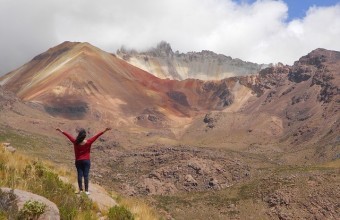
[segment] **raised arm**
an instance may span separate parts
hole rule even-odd
[[[108,131],[112,129],[110,128],[106,128],[105,130],[98,133],[94,136],[89,139],[88,140],[87,142],[91,143],[91,144],[95,141],[102,135]]]
[[[56,128],[56,130],[63,134],[73,143],[75,142],[75,138],[71,135],[63,131],[59,128]]]

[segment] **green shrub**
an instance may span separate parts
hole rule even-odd
[[[115,206],[109,209],[108,218],[110,220],[134,220],[134,217],[132,213],[127,209],[123,206]]]
[[[18,215],[19,219],[38,219],[39,216],[45,212],[46,205],[44,203],[37,201],[28,200],[24,205],[22,209],[19,211]]]

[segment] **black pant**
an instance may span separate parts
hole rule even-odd
[[[84,176],[85,190],[86,191],[88,191],[89,176],[89,172],[91,164],[90,160],[79,160],[75,162],[75,165],[77,169],[78,181],[79,190],[82,191],[83,191],[82,183],[82,179]]]

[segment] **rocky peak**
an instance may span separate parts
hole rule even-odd
[[[325,62],[334,62],[340,60],[340,52],[328,50],[320,48],[319,48],[312,51],[305,56],[302,56],[299,60],[294,63],[294,66],[303,65],[310,65],[315,67],[319,69],[323,68]]]
[[[154,53],[154,54],[159,56],[162,57],[168,57],[173,55],[174,54],[172,50],[171,45],[165,41],[161,41],[157,46],[158,47],[149,50],[149,53]]]
[[[143,52],[138,52],[135,50],[126,50],[124,47],[117,51],[117,56],[130,63],[160,78],[166,78],[180,80],[191,78],[205,80],[220,80],[228,77],[253,74],[257,73],[261,70],[271,65],[259,64],[243,61],[237,58],[233,59],[232,57],[221,54],[217,54],[211,51],[203,50],[200,52],[193,52],[181,53],[177,51],[174,53],[169,43],[162,41],[156,47]]]
[[[168,58],[173,56],[174,54],[170,44],[169,43],[165,41],[160,41],[162,42],[158,43],[156,47],[143,52],[138,52],[137,50],[133,49],[128,49],[123,46],[119,49],[116,51],[117,55],[122,57],[123,59],[128,61],[131,57],[136,56],[144,56],[144,57],[148,56],[153,57]]]
[[[38,55],[33,58],[33,61],[39,61],[44,59],[48,57],[55,58],[68,51],[74,47],[75,46],[81,43],[77,42],[72,42],[66,41],[61,44],[56,46],[49,49],[45,52]]]
[[[71,50],[76,49],[84,51],[88,50],[89,51],[95,51],[99,49],[90,44],[86,42],[74,42],[66,41],[56,46],[49,49],[45,52],[40,54],[33,58],[33,61],[39,61],[44,59],[49,58],[53,59],[59,57],[66,52],[70,51]]]
[[[305,57],[307,56],[308,57],[320,57],[320,56],[328,58],[335,56],[337,54],[339,55],[340,52],[336,51],[329,50],[322,48],[318,48],[314,50],[307,54]]]

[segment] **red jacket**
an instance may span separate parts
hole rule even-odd
[[[63,131],[62,133],[73,143],[74,147],[75,157],[76,161],[81,160],[89,160],[90,158],[90,152],[92,143],[99,137],[103,134],[105,133],[103,132],[101,132],[92,137],[93,138],[88,139],[84,145],[76,144],[75,141],[76,139],[71,135]]]

